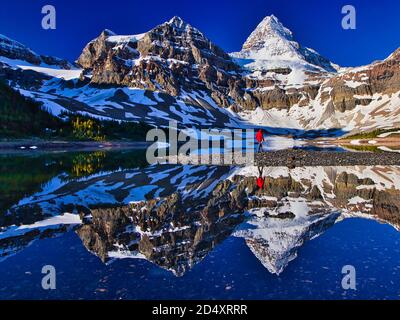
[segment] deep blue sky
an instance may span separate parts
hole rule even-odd
[[[204,0],[200,1],[182,0],[177,1],[143,0],[79,0],[3,0],[0,9],[0,33],[24,43],[39,53],[57,56],[75,61],[86,43],[97,36],[103,29],[108,28],[120,34],[132,34],[144,32],[176,15],[180,16],[185,20],[202,31],[211,40],[228,52],[239,50],[249,34],[266,15],[275,14],[287,27],[293,31],[297,40],[303,45],[313,48],[334,62],[344,66],[353,66],[370,63],[375,60],[383,59],[400,46],[400,0],[329,0],[305,0],[301,1],[289,0]],[[57,10],[57,31],[48,31],[41,29],[41,7],[46,4],[53,4]],[[357,30],[342,30],[341,25],[341,8],[346,4],[353,4],[357,10]]]

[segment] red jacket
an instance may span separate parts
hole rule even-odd
[[[265,181],[262,177],[259,177],[257,180],[257,184],[260,190],[261,189],[262,189],[264,185]]]
[[[264,140],[264,138],[262,130],[261,129],[257,132],[256,137],[256,141],[257,139],[258,143],[262,143]]]

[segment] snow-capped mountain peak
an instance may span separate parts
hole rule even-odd
[[[244,44],[241,52],[243,57],[255,59],[274,59],[287,60],[302,59],[301,55],[299,51],[299,44],[293,40],[293,35],[291,31],[285,27],[283,25],[274,15],[265,17],[262,21],[250,35]]]
[[[282,25],[282,24],[274,15],[270,15],[263,19],[263,20],[250,35],[244,44],[242,51],[252,53],[253,57],[258,54],[259,58],[264,58],[264,59],[268,56],[264,54],[269,51],[269,56],[277,56],[283,58],[278,51],[272,51],[272,49],[280,47],[282,52],[292,52],[296,53],[294,49],[293,51],[291,42],[293,39],[293,35],[291,31]],[[261,57],[260,54],[263,54]]]
[[[302,46],[297,42],[295,40],[292,32],[282,24],[276,16],[272,15],[264,18],[261,22],[251,34],[245,42],[240,52],[231,54],[237,58],[270,61],[287,61],[289,65],[294,62],[299,62],[302,64],[309,64],[329,72],[335,72],[335,68],[331,62],[320,55],[314,50]]]

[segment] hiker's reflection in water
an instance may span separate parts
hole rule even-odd
[[[262,167],[258,167],[258,177],[256,181],[258,187],[261,191],[264,188],[265,180],[263,176],[264,167],[260,166]]]

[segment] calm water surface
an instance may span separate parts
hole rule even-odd
[[[0,299],[367,299],[400,298],[400,212],[400,167],[391,166],[315,167],[288,168],[284,167],[233,167],[165,165],[149,166],[145,163],[145,151],[55,153],[0,156]],[[41,288],[42,268],[45,264],[55,266],[57,273],[57,290],[46,291]],[[342,268],[345,264],[354,266],[357,272],[357,290],[342,290]]]

